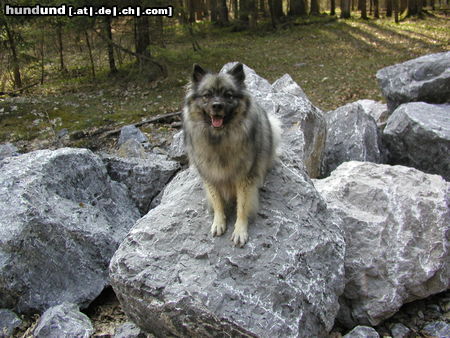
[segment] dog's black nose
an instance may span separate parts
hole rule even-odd
[[[219,102],[216,102],[212,104],[212,106],[213,110],[217,112],[222,110],[224,106],[224,104]]]

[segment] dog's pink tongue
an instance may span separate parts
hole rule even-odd
[[[211,120],[212,118],[212,123],[213,127],[221,127],[223,123],[223,118],[219,117],[212,117]]]

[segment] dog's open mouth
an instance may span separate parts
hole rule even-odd
[[[214,128],[219,128],[223,126],[223,122],[224,118],[221,116],[211,116],[211,123]]]

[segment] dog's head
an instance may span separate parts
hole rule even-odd
[[[187,98],[187,103],[189,107],[190,118],[207,123],[214,131],[219,131],[225,128],[233,121],[239,120],[246,111],[248,105],[248,101],[244,83],[245,76],[242,63],[238,63],[231,69],[227,72],[222,74],[214,74],[207,71],[198,65],[194,65],[190,91]]]

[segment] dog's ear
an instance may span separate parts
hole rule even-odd
[[[229,74],[232,75],[239,84],[243,84],[245,79],[245,75],[244,70],[242,63],[237,63],[233,68],[228,71]]]
[[[192,80],[194,84],[198,84],[200,82],[207,72],[199,65],[198,64],[194,64],[193,69]]]

